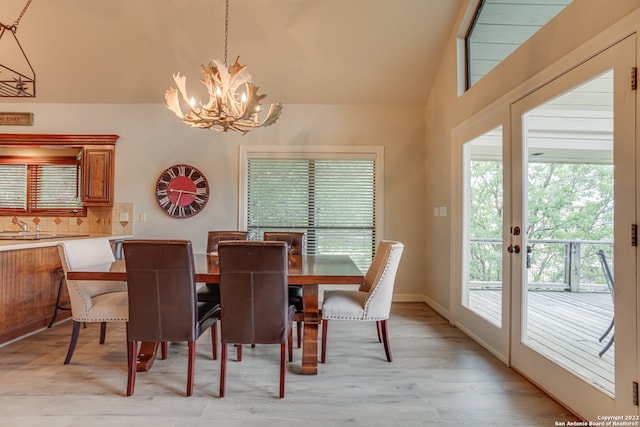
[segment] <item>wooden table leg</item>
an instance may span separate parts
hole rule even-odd
[[[140,348],[137,360],[137,372],[144,372],[150,370],[152,366],[156,356],[157,351],[159,347],[159,342],[141,342]]]
[[[308,375],[316,375],[318,363],[318,331],[320,322],[318,302],[318,284],[313,285],[303,285],[303,292],[304,318],[304,326],[302,356],[302,368],[301,373]]]

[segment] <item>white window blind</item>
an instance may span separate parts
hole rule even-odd
[[[27,165],[0,164],[0,180],[1,184],[0,199],[0,208],[5,209],[17,209],[26,210],[27,204]]]
[[[77,194],[77,167],[74,165],[34,165],[31,177],[29,181],[31,189],[30,194],[31,204],[33,209],[75,209],[79,208]]]
[[[251,239],[262,239],[263,231],[301,231],[306,234],[307,254],[348,254],[360,268],[365,272],[371,262],[375,248],[375,161],[355,159],[315,159],[249,158],[247,168],[247,228]]]
[[[19,213],[76,213],[82,209],[77,196],[77,167],[74,159],[72,164],[0,164],[0,179],[2,183],[0,187],[0,211]]]

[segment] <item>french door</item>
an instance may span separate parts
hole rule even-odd
[[[638,257],[631,226],[638,223],[638,155],[636,147],[636,92],[630,84],[636,56],[636,40],[632,35],[497,112],[481,115],[453,130],[452,205],[453,239],[452,248],[452,317],[455,324],[504,361],[586,420],[597,421],[608,415],[638,415],[638,406],[634,405],[634,382],[638,382]],[[603,256],[610,268],[615,291],[610,292],[601,260]]]
[[[633,224],[637,224],[636,139],[636,94],[630,83],[636,55],[635,35],[624,40],[570,71],[512,105],[512,226],[521,228],[520,234],[511,233],[510,246],[521,249],[511,254],[512,321],[511,348],[511,365],[585,419],[596,422],[603,415],[639,414],[633,398],[633,382],[637,380],[637,252],[631,233]],[[612,267],[616,287],[613,296],[602,286],[606,281],[597,254],[602,250]],[[604,333],[613,318],[616,327],[608,335]],[[607,352],[601,352],[614,335],[615,339]]]

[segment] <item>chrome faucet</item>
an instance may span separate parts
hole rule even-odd
[[[28,224],[26,222],[19,220],[17,222],[22,228],[24,232],[28,232]]]

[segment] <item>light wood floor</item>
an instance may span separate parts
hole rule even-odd
[[[394,362],[389,364],[377,339],[374,325],[348,322],[331,322],[330,327],[328,362],[319,366],[319,376],[304,376],[296,374],[300,361],[300,350],[295,350],[293,363],[288,365],[286,399],[277,399],[279,346],[258,346],[254,349],[246,348],[242,362],[229,361],[226,398],[218,399],[219,361],[211,361],[208,332],[199,339],[194,394],[190,399],[184,396],[186,381],[186,345],[176,343],[170,344],[168,360],[158,360],[150,372],[138,374],[135,396],[126,397],[126,362],[124,326],[115,324],[109,326],[105,345],[98,345],[98,325],[81,330],[79,343],[70,365],[63,365],[71,329],[69,321],[0,348],[0,426],[41,427],[147,426],[162,427],[223,426],[500,426],[554,426],[554,421],[579,420],[514,371],[506,367],[481,347],[425,305],[417,303],[400,303],[393,306],[390,328]]]

